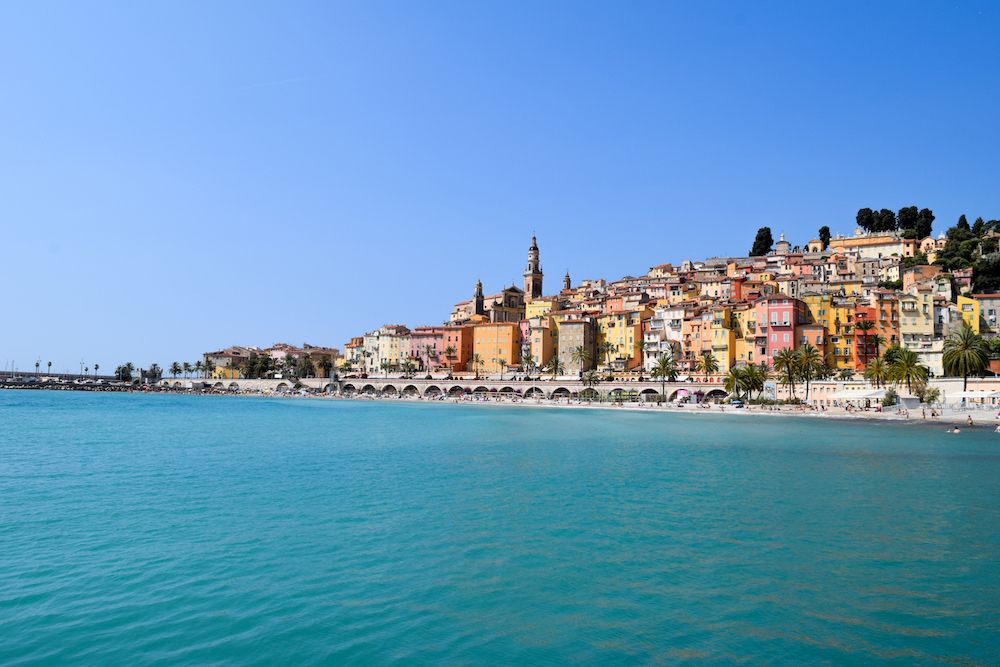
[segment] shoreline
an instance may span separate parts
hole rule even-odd
[[[932,417],[928,409],[906,411],[902,409],[882,412],[857,410],[848,411],[843,408],[814,409],[804,405],[746,406],[742,408],[712,403],[679,405],[647,403],[626,403],[614,404],[589,402],[577,399],[534,399],[489,397],[485,399],[443,397],[439,399],[384,397],[339,396],[330,394],[308,394],[253,392],[230,392],[170,390],[103,389],[94,393],[115,393],[286,399],[306,399],[332,401],[371,402],[429,405],[468,405],[494,407],[516,407],[557,409],[622,411],[650,414],[711,415],[734,415],[738,417],[791,417],[821,419],[834,419],[847,422],[895,423],[931,425],[936,423],[980,430],[1000,428],[1000,415],[990,410],[958,410],[953,408],[937,407],[938,416]],[[74,391],[52,387],[32,388],[3,388],[8,390],[39,391]],[[973,424],[967,423],[971,415]]]

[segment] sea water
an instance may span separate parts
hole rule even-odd
[[[437,404],[0,390],[0,664],[318,664],[502,664],[799,663],[996,664],[1000,659],[1000,435],[986,429],[947,434],[944,426],[856,423],[820,419]]]

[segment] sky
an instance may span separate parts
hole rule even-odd
[[[557,290],[567,269],[573,279],[640,275],[658,263],[746,253],[760,225],[803,245],[823,225],[850,234],[858,208],[930,207],[940,232],[960,216],[1000,216],[1000,2],[466,2],[432,2],[36,2],[0,4],[0,304],[0,362],[23,369],[52,361],[54,370],[132,362],[141,367],[200,358],[201,353],[234,344],[267,346],[277,341],[335,346],[386,323],[438,324],[481,278],[488,293],[520,284],[532,233],[537,234],[548,293]]]

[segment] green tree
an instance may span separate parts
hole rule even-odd
[[[323,377],[328,378],[332,378],[332,371],[334,364],[330,356],[328,355],[323,355],[317,365],[323,372]]]
[[[484,362],[481,356],[477,353],[471,356],[470,363],[473,367],[475,375],[475,379],[479,380],[480,370]]]
[[[717,373],[719,369],[719,364],[711,350],[705,350],[697,362],[697,369],[705,374],[705,379],[707,380],[709,375]]]
[[[763,256],[771,252],[773,245],[773,239],[770,227],[765,226],[758,229],[753,245],[749,253],[750,256]]]
[[[805,383],[806,389],[805,400],[809,401],[811,380],[824,365],[824,360],[822,356],[816,348],[810,344],[806,343],[801,346],[797,352],[797,363],[799,371]]]
[[[192,371],[192,365],[188,362],[183,362],[182,366],[183,372],[186,378]]]
[[[883,208],[877,214],[876,232],[887,232],[896,230],[898,226],[896,215],[891,209]]]
[[[795,398],[795,380],[799,372],[798,361],[798,354],[793,350],[789,349],[785,349],[778,352],[774,357],[774,366],[775,370],[782,374],[784,383],[789,385],[792,398]]]
[[[894,360],[889,366],[889,377],[893,382],[906,384],[908,393],[912,393],[912,383],[925,381],[929,375],[929,369],[919,362],[919,358],[916,352],[902,347],[895,356]]]
[[[557,356],[553,355],[549,362],[548,366],[550,371],[551,371],[553,380],[559,375],[563,373],[565,369],[563,364],[559,360]]]
[[[598,373],[592,370],[585,373],[582,377],[582,382],[585,387],[585,391],[588,395],[588,401],[596,394],[596,387],[600,382],[600,378]]]
[[[162,368],[156,363],[152,363],[147,372],[148,377],[150,377],[154,382],[159,380],[162,375]]]
[[[829,226],[823,226],[819,228],[819,239],[822,245],[822,249],[825,250],[829,247],[829,243],[831,238],[831,232]]]
[[[591,356],[589,351],[583,346],[578,346],[571,351],[571,360],[574,364],[578,364],[580,368],[580,374],[582,375],[585,367],[589,364]]]
[[[865,367],[864,374],[865,379],[871,381],[876,388],[880,388],[889,379],[889,373],[888,364],[880,357],[876,357]]]
[[[500,380],[502,381],[504,378],[504,374],[505,370],[509,363],[504,358],[500,358],[497,362],[500,368]]]
[[[665,400],[665,383],[668,381],[672,382],[676,380],[678,375],[678,369],[674,359],[662,353],[651,373],[652,377],[660,380],[661,384],[661,393],[660,391],[661,400]]]
[[[747,368],[741,367],[731,367],[724,378],[724,388],[729,394],[733,395],[737,398],[740,398],[742,393],[746,391],[747,383]]]
[[[919,219],[919,212],[917,206],[911,206],[909,207],[904,207],[899,210],[897,216],[899,230],[916,230],[916,226]]]
[[[930,209],[924,208],[919,211],[917,221],[915,225],[915,231],[918,239],[922,239],[931,236],[932,232],[932,224],[935,218],[934,214]]]
[[[871,320],[863,319],[858,321],[855,327],[859,339],[863,366],[867,366],[870,332],[875,328],[875,324]]]
[[[598,350],[600,355],[604,357],[606,365],[609,370],[611,369],[611,356],[616,350],[616,346],[609,341],[605,340],[599,346]]]
[[[195,370],[196,375],[204,377],[202,372],[204,367],[202,361],[198,359],[193,366],[194,372]]]
[[[942,359],[945,374],[963,377],[963,392],[967,389],[967,376],[980,374],[989,366],[989,346],[983,338],[974,332],[968,323],[964,323],[961,329],[952,333],[944,343]]]
[[[860,208],[856,217],[856,225],[867,232],[875,231],[876,225],[876,213],[870,208]]]
[[[169,371],[176,380],[177,375],[182,372],[182,368],[181,364],[175,361],[171,365]]]

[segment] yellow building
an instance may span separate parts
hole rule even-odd
[[[641,364],[640,342],[642,338],[640,313],[633,311],[619,311],[599,316],[597,320],[597,338],[598,360],[599,364],[610,364],[612,368],[623,370],[635,368]],[[605,343],[610,344],[609,350],[605,351]]]
[[[981,306],[978,300],[964,295],[959,295],[957,299],[958,308],[964,322],[971,327],[976,334],[980,333]]]
[[[482,362],[478,370],[488,374],[499,373],[503,368],[520,364],[521,358],[520,328],[518,323],[504,322],[478,324],[474,326],[473,339],[473,357],[477,355]]]
[[[921,351],[928,346],[934,337],[934,315],[933,290],[929,288],[923,289],[916,288],[913,292],[900,294],[899,299],[899,324],[900,338],[903,346],[914,351]]]
[[[556,330],[551,317],[547,316],[538,316],[529,319],[529,337],[528,346],[531,359],[537,368],[543,368],[548,365],[556,349]]]
[[[731,307],[714,307],[711,312],[711,327],[710,331],[712,352],[719,365],[719,373],[725,374],[732,368],[735,362],[736,346],[735,332],[733,326],[733,312]]]
[[[555,299],[547,298],[537,298],[525,303],[525,319],[531,320],[531,319],[546,315],[556,309],[558,304]]]
[[[756,310],[747,304],[732,309],[731,328],[733,335],[732,355],[733,359],[733,365],[747,365],[756,363],[754,354],[756,325]]]

